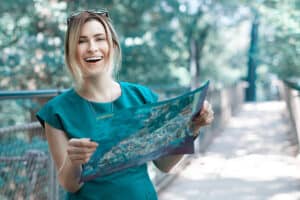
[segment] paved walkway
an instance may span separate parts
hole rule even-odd
[[[170,185],[159,193],[159,200],[300,200],[300,159],[295,157],[296,154],[295,139],[289,131],[288,122],[286,111],[285,104],[281,102],[266,102],[268,103],[249,104],[245,104],[239,114],[231,119],[224,131],[217,135],[213,142],[209,147],[204,155],[195,155],[193,160],[178,176]]]

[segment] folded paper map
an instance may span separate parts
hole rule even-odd
[[[108,175],[121,170],[127,168],[143,164],[149,161],[157,159],[162,156],[174,154],[190,154],[194,153],[193,134],[190,130],[190,123],[191,119],[200,113],[207,91],[209,84],[209,80],[199,88],[175,98],[150,104],[120,110],[108,115],[99,116],[97,119],[97,125],[102,132],[109,132],[110,138],[103,138],[94,140],[100,144],[91,158],[88,163],[84,164],[81,176],[81,181],[87,181],[97,177]]]

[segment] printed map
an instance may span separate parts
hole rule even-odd
[[[193,134],[190,130],[189,126],[191,119],[200,112],[209,86],[209,81],[208,81],[200,87],[192,91],[172,99],[121,110],[107,115],[99,116],[97,122],[97,126],[104,132],[108,132],[110,136],[114,140],[107,138],[101,138],[100,144],[88,163],[83,166],[81,177],[81,181],[87,181],[97,177],[108,175],[129,167],[137,166],[165,155],[178,154],[190,154],[194,153]]]

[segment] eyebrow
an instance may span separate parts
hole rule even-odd
[[[102,33],[98,33],[94,35],[92,36],[94,37],[104,36],[106,35]],[[88,36],[83,36],[85,35],[81,36],[79,37],[81,38],[88,38]]]

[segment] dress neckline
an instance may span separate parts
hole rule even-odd
[[[124,91],[123,85],[122,82],[117,82],[119,85],[121,92],[121,94],[116,98],[109,102],[102,102],[92,101],[83,97],[77,93],[78,92],[74,89],[76,88],[72,88],[72,92],[80,99],[84,101],[88,102],[95,105],[106,105],[114,103],[118,101],[122,98]]]

